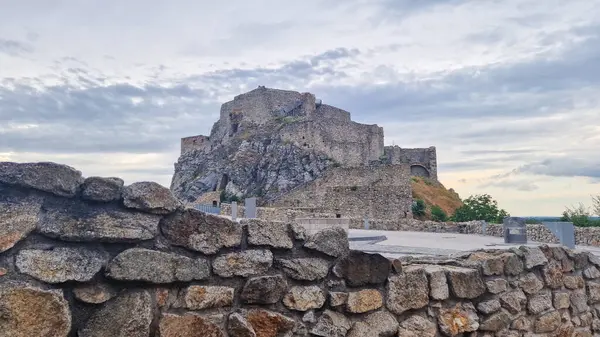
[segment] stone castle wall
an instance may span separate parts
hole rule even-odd
[[[329,169],[324,176],[301,187],[284,194],[279,198],[271,202],[268,206],[288,208],[303,207],[317,209],[322,213],[333,213],[338,214],[342,217],[363,217],[368,214],[369,218],[384,219],[394,219],[412,217],[412,190],[410,180],[410,173],[407,165],[379,165],[377,166],[353,167],[341,167]]]
[[[320,209],[310,208],[285,208],[263,207],[256,207],[256,217],[261,220],[270,221],[293,221],[299,218],[336,218],[336,213],[323,213]],[[222,215],[231,216],[232,212],[230,203],[220,203],[220,214]],[[241,205],[238,205],[237,218],[245,218],[245,206]]]
[[[296,224],[254,220],[234,223],[224,218],[181,207],[166,188],[154,183],[142,182],[124,186],[121,179],[91,177],[84,180],[80,172],[68,167],[50,163],[20,164],[0,162],[0,336],[21,337],[155,337],[282,337],[319,336],[323,337],[424,336],[590,336],[600,331],[598,307],[600,303],[600,260],[592,254],[548,246],[471,252],[444,259],[389,259],[380,255],[350,251],[345,231],[332,228],[308,235]]]
[[[186,137],[181,139],[181,155],[188,153],[192,151],[200,151],[206,153],[211,150],[211,143],[209,137],[201,135],[197,136]]]
[[[411,166],[411,175],[424,176],[437,180],[437,156],[435,147],[423,148],[402,148],[398,146],[385,146],[385,156],[389,162],[393,164],[406,163]]]

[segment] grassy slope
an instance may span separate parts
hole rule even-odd
[[[445,211],[448,216],[451,216],[462,204],[458,194],[451,189],[449,190],[444,187],[441,183],[430,180],[426,178],[416,177],[412,177],[412,191],[413,199],[423,199],[427,206],[427,214],[426,218],[429,219],[430,210],[432,205],[438,205],[441,209]]]

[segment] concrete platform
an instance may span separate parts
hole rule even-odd
[[[508,249],[512,247],[518,247],[522,245],[505,244],[503,238],[471,234],[437,233],[397,231],[387,231],[367,230],[349,229],[349,238],[354,237],[376,237],[384,236],[388,239],[375,243],[368,241],[362,241],[350,240],[350,248],[367,252],[377,253],[389,257],[397,257],[410,255],[417,256],[447,256],[465,251],[481,249]],[[577,250],[589,251],[596,255],[600,255],[600,247],[582,246],[576,246]],[[545,244],[531,241],[526,245],[535,246]],[[547,244],[551,246],[559,246],[556,244]]]

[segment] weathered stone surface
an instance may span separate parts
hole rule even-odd
[[[583,274],[586,279],[595,279],[600,277],[600,271],[594,266],[590,266],[583,271]]]
[[[251,278],[247,281],[242,290],[241,299],[248,303],[272,304],[279,302],[286,292],[288,286],[286,280],[280,275],[274,275],[272,276],[264,276]]]
[[[83,183],[81,196],[83,199],[95,201],[106,202],[120,200],[121,198],[124,182],[122,179],[114,177],[102,178],[104,177],[87,177]]]
[[[532,325],[531,321],[528,317],[524,316],[517,317],[519,318],[514,319],[512,323],[511,324],[511,328],[515,330],[524,331],[531,331],[531,325]]]
[[[351,327],[351,321],[342,314],[334,312],[330,310],[325,310],[320,317],[317,323],[310,331],[310,333],[317,336],[326,337],[345,337]]]
[[[21,286],[0,284],[0,337],[67,337],[71,328],[71,316],[68,303],[63,296],[62,291],[56,290],[44,290],[28,286]]]
[[[427,277],[424,269],[420,268],[414,269],[407,267],[403,274],[396,275],[389,277],[389,281],[387,286],[388,290],[387,302],[387,306],[389,310],[396,314],[401,314],[406,311],[412,309],[418,309],[426,306],[429,302],[429,290]]]
[[[99,206],[94,206],[75,200],[64,205],[53,205],[47,208],[36,229],[44,235],[66,241],[127,242],[152,239],[157,235],[160,217],[156,215],[121,210]]]
[[[486,287],[477,269],[460,268],[456,267],[447,267],[447,274],[451,289],[455,296],[459,298],[473,299],[485,293]]]
[[[570,307],[570,294],[566,292],[555,292],[553,296],[553,304],[556,309],[566,309]]]
[[[123,294],[116,297],[107,302],[88,319],[78,333],[78,337],[148,337],[150,333],[150,325],[152,321],[152,298],[148,291],[144,291],[140,290]]]
[[[280,259],[276,261],[286,275],[294,279],[299,280],[313,281],[325,278],[327,276],[329,269],[329,261],[319,258],[298,258],[294,259]]]
[[[288,293],[284,295],[283,301],[284,305],[288,308],[292,310],[303,311],[307,311],[313,309],[318,309],[322,307],[325,302],[325,294],[323,290],[316,286],[295,286],[290,289]]]
[[[106,259],[104,254],[94,250],[83,248],[55,248],[51,250],[21,250],[16,257],[16,265],[20,272],[31,276],[39,280],[50,283],[60,283],[68,281],[72,281],[85,282],[91,280],[100,270],[104,264]]]
[[[426,318],[418,315],[414,315],[401,322],[398,332],[398,337],[411,337],[415,336],[424,337],[435,337],[437,333],[437,325]]]
[[[548,287],[552,289],[557,289],[563,287],[563,273],[561,264],[559,262],[552,260],[542,268],[542,274],[545,282]]]
[[[26,163],[0,162],[0,183],[36,189],[64,197],[74,197],[84,180],[81,173],[73,168],[65,165],[48,162]]]
[[[486,282],[486,286],[489,292],[493,294],[498,294],[506,291],[508,287],[508,283],[505,279],[499,278],[497,279],[487,280]]]
[[[383,298],[381,294],[378,290],[374,289],[365,289],[360,291],[354,292],[349,292],[346,304],[346,308],[348,312],[355,313],[363,313],[381,308],[383,305]]]
[[[480,263],[482,267],[483,274],[487,276],[496,275],[504,275],[504,260],[502,256],[492,254],[484,252],[475,252],[469,256],[468,261],[476,261]]]
[[[222,277],[227,277],[240,276],[245,277],[264,273],[272,266],[273,260],[273,254],[268,250],[248,250],[240,252],[236,252],[223,255],[216,258],[213,263],[213,271],[218,275]]]
[[[502,310],[503,311],[498,312],[487,318],[483,321],[479,327],[479,331],[491,331],[496,332],[508,327],[511,323],[511,317],[506,311]]]
[[[194,280],[202,280],[210,277],[210,267],[208,261],[202,258],[194,259],[175,254],[140,248],[133,248],[124,251],[111,260],[106,271],[107,276],[116,280],[143,281],[155,283],[169,283],[179,281],[186,282]]]
[[[370,254],[359,251],[351,251],[347,256],[336,264],[334,268],[334,273],[339,277],[344,278],[349,286],[358,287],[358,286],[382,284],[387,280],[391,270],[391,264],[390,260],[378,254]]]
[[[316,250],[334,257],[338,257],[346,255],[349,251],[349,244],[347,234],[345,230],[339,227],[332,227],[330,228],[326,228],[311,235],[306,241],[304,245],[305,248]]]
[[[81,301],[86,303],[97,304],[103,303],[109,300],[114,297],[117,293],[115,289],[111,286],[107,284],[103,283],[92,283],[90,284],[84,284],[80,285],[73,289],[73,293],[76,298]]]
[[[561,324],[561,319],[559,311],[553,311],[547,313],[540,316],[535,320],[534,327],[534,333],[547,333],[552,332],[558,329]]]
[[[224,307],[231,306],[234,299],[234,288],[222,286],[201,286],[193,285],[186,288],[182,297],[180,300],[180,305],[191,310],[200,310]]]
[[[587,303],[588,299],[586,292],[584,289],[579,289],[581,290],[576,290],[571,293],[570,297],[571,309],[573,312],[573,314],[577,314],[581,313],[586,312],[590,309]]]
[[[469,302],[462,303],[457,303],[454,307],[448,308],[441,308],[439,313],[438,324],[441,332],[449,336],[455,336],[467,332],[477,331],[479,327],[479,318],[473,305]]]
[[[5,199],[0,197],[0,253],[6,251],[14,246],[18,242],[25,238],[36,228],[38,221],[38,216],[41,206],[41,201],[35,198],[28,197],[16,199],[10,198]]]
[[[227,331],[231,337],[256,337],[256,333],[250,324],[241,314],[237,313],[233,313],[229,315],[228,322]]]
[[[526,303],[527,299],[526,295],[521,290],[518,290],[505,293],[500,296],[500,302],[502,307],[506,309],[512,314],[518,314]]]
[[[294,222],[290,224],[290,227],[295,240],[304,241],[305,241],[308,235],[306,229],[301,225],[295,222]]]
[[[159,326],[160,337],[225,337],[225,335],[221,329],[217,325],[206,318],[196,314],[187,313],[183,315],[167,314],[162,315]]]
[[[525,261],[525,267],[530,270],[537,266],[541,266],[549,262],[545,255],[539,247],[522,246],[520,249],[523,252]]]
[[[288,333],[291,332],[295,325],[295,321],[292,319],[281,314],[264,310],[251,310],[247,315],[246,320],[252,327],[257,337],[275,337],[284,336]]]
[[[221,248],[232,247],[236,247],[240,245],[242,236],[242,227],[238,224],[225,218],[211,214],[204,213],[192,208],[188,208],[163,218],[160,223],[161,231],[172,244],[185,247],[189,249],[201,252],[205,254],[216,254]]]
[[[245,277],[265,273],[273,264],[273,253],[268,250],[260,250],[254,249],[222,255],[216,258],[213,263],[213,271],[218,275],[222,277],[226,277],[241,276]]]
[[[541,290],[544,286],[541,280],[533,273],[528,273],[520,278],[519,283],[520,288],[526,293],[530,294],[534,294]]]
[[[589,281],[586,286],[588,291],[588,303],[591,304],[595,304],[600,302],[600,283],[596,282]]]
[[[535,315],[543,312],[551,308],[552,308],[552,295],[550,291],[542,291],[530,297],[527,306],[530,313]]]
[[[181,204],[173,195],[169,189],[155,182],[137,182],[123,188],[123,203],[126,207],[140,210],[146,212],[156,214],[169,214],[175,211]]]
[[[492,299],[485,301],[481,302],[477,305],[477,309],[484,314],[488,315],[489,314],[496,312],[501,309],[501,305],[498,299]]]
[[[435,300],[446,300],[449,296],[449,288],[448,284],[445,270],[439,266],[431,265],[424,268],[429,279],[430,293],[431,298]]]
[[[279,222],[264,221],[256,219],[248,219],[240,221],[240,224],[247,226],[248,234],[248,242],[250,245],[261,246],[269,246],[275,248],[291,249],[293,246],[293,242],[290,236],[290,232],[288,224]]]
[[[575,289],[580,289],[584,287],[584,280],[581,276],[575,275],[567,275],[565,276],[564,277],[564,285],[566,288],[574,290]]]
[[[379,311],[367,315],[363,321],[357,322],[353,325],[351,330],[348,332],[347,337],[384,337],[395,336],[398,329],[398,322],[394,316],[387,312]]]
[[[512,276],[515,276],[520,274],[524,269],[524,265],[520,257],[515,254],[512,253],[502,254],[505,266],[505,274]]]
[[[330,306],[335,307],[342,305],[346,303],[348,297],[348,293],[342,292],[330,292],[329,295],[330,298],[329,303]]]

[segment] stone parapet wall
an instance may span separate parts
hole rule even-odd
[[[263,207],[257,207],[257,218],[262,220],[271,221],[292,221],[298,218],[335,218],[335,214],[320,212],[319,210],[310,208],[285,208]],[[220,214],[222,215],[231,216],[231,204],[227,203],[222,203],[220,206],[221,209]],[[238,204],[237,218],[245,218],[245,206]]]
[[[600,331],[600,260],[594,255],[549,246],[469,252],[453,258],[392,260],[377,254],[350,251],[346,232],[338,228],[331,228],[309,235],[294,223],[254,220],[245,220],[238,224],[218,216],[183,207],[166,188],[154,183],[142,182],[126,186],[117,178],[82,177],[81,173],[69,167],[50,163],[24,164],[0,163],[0,337],[288,337],[311,336],[332,337],[425,336],[592,336]]]

